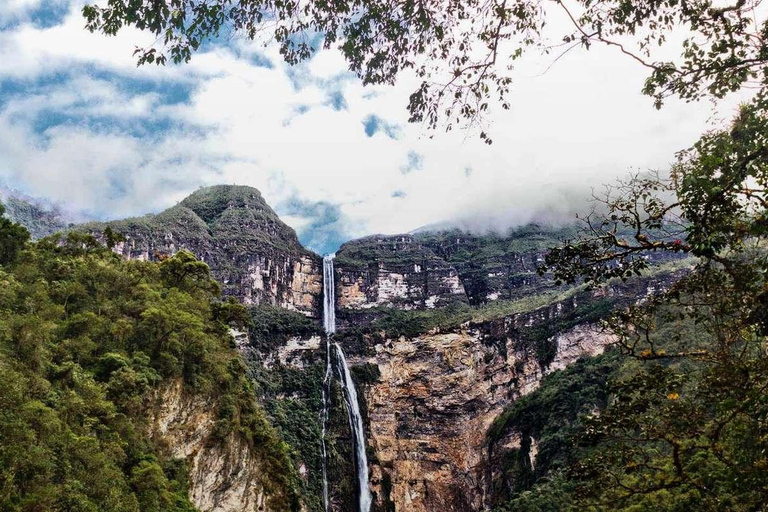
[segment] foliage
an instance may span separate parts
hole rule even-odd
[[[431,247],[451,264],[474,263],[485,261],[501,256],[532,252],[544,252],[564,239],[571,237],[575,234],[575,226],[567,225],[563,227],[556,227],[543,224],[532,223],[524,226],[513,228],[504,234],[491,232],[479,235],[457,230],[418,233],[414,236],[419,242]]]
[[[537,323],[529,327],[524,327],[522,337],[528,344],[532,344],[538,361],[542,369],[547,368],[557,355],[558,346],[555,336],[579,324],[596,324],[610,315],[620,302],[615,299],[584,299],[577,308],[549,322]]]
[[[421,82],[409,100],[410,120],[432,127],[474,126],[496,101],[506,110],[512,64],[529,49],[562,55],[576,47],[609,46],[637,61],[650,72],[643,90],[659,107],[669,95],[691,100],[706,96],[720,98],[746,84],[764,86],[768,80],[766,36],[768,24],[757,21],[758,0],[737,0],[724,7],[707,0],[680,2],[676,0],[580,0],[570,3],[533,0],[482,2],[476,1],[390,2],[382,0],[343,2],[274,2],[267,0],[217,0],[202,3],[161,0],[148,3],[125,0],[109,0],[104,6],[88,5],[83,8],[87,29],[113,35],[130,26],[151,32],[158,38],[158,45],[136,50],[139,63],[187,62],[203,43],[229,30],[255,40],[276,41],[286,62],[292,65],[310,58],[319,47],[337,47],[364,84],[391,84],[405,72],[414,72]],[[675,45],[680,57],[674,61],[654,61],[654,49],[663,44]],[[568,21],[564,24],[551,22],[557,15]],[[491,141],[484,131],[481,138]]]
[[[513,503],[526,491],[533,489],[542,490],[543,480],[558,475],[558,481],[566,477],[562,474],[575,461],[577,446],[573,441],[583,428],[584,418],[597,409],[604,409],[608,400],[608,380],[617,370],[620,363],[616,353],[610,352],[597,357],[581,359],[563,370],[552,373],[543,379],[539,388],[514,403],[495,419],[487,434],[491,452],[502,451],[503,447],[497,446],[507,434],[516,433],[521,436],[521,447],[503,455],[507,463],[504,468],[504,485],[497,483],[493,493],[497,500],[509,500]],[[538,452],[535,457],[535,465],[531,464],[531,439],[537,440]],[[510,508],[510,510],[536,510],[532,505],[525,505],[526,508]],[[530,501],[532,496],[524,499]]]
[[[5,212],[5,207],[0,203],[0,265],[6,265],[13,262],[24,245],[29,240],[30,236],[28,231],[20,225],[13,222],[4,216]]]
[[[471,319],[471,308],[463,302],[455,302],[443,308],[427,310],[407,310],[387,309],[383,310],[384,315],[374,320],[371,326],[371,330],[378,331],[385,331],[389,337],[397,338],[402,336],[412,338],[436,328],[447,329],[454,328]]]
[[[323,382],[326,360],[307,355],[301,368],[276,364],[268,367],[255,360],[250,362],[249,368],[262,393],[264,406],[272,422],[290,448],[290,454],[295,466],[306,468],[306,475],[300,482],[304,504],[308,510],[320,512],[323,508],[322,455],[321,450],[322,418],[322,389],[319,384]],[[338,382],[334,381],[331,391],[331,407],[326,438],[327,462],[331,496],[338,502],[344,500],[343,510],[352,510],[354,505],[347,506],[346,501],[354,499],[354,474],[351,461],[353,456],[350,450],[348,425]]]
[[[268,353],[273,349],[284,344],[291,337],[308,337],[321,334],[321,330],[317,323],[310,318],[300,313],[273,306],[263,304],[250,307],[249,312],[250,319],[249,326],[249,339],[253,346],[264,353]]]
[[[218,303],[218,289],[205,265],[183,252],[158,263],[122,260],[89,236],[72,231],[63,242],[56,236],[25,247],[13,263],[0,266],[0,443],[0,507],[4,510],[40,510],[191,511],[184,462],[171,460],[148,436],[147,397],[172,381],[181,379],[187,392],[212,397],[219,406],[218,435],[242,435],[265,463],[265,485],[271,507],[284,510],[298,509],[295,473],[287,456],[287,447],[276,435],[255,399],[224,321],[243,316],[232,312],[240,306]]]
[[[273,424],[289,447],[289,453],[296,467],[305,466],[308,476],[300,481],[304,505],[314,511],[322,510],[323,503],[322,484],[321,426],[320,419],[322,404],[320,383],[324,374],[324,365],[319,363],[308,364],[305,368],[299,369],[279,365],[269,368],[253,361],[250,365],[251,372],[262,391],[265,408]]]
[[[768,385],[768,358],[766,354],[767,283],[768,261],[765,250],[768,176],[767,126],[768,116],[759,101],[743,107],[730,129],[706,133],[691,149],[681,152],[670,179],[640,175],[608,191],[602,208],[589,219],[583,236],[553,253],[546,259],[556,276],[571,283],[581,277],[594,286],[608,278],[643,271],[645,255],[662,250],[685,253],[698,257],[694,272],[661,297],[621,313],[609,323],[617,338],[617,346],[627,358],[620,375],[611,382],[609,406],[586,423],[580,442],[595,449],[584,454],[569,471],[577,487],[575,496],[582,507],[618,510],[764,509],[768,493],[763,477],[768,463],[764,423],[768,412],[765,390]]]

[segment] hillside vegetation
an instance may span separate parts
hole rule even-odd
[[[227,326],[247,322],[244,308],[232,302],[219,301],[220,286],[210,278],[209,268],[185,250],[156,263],[123,260],[86,235],[71,232],[62,245],[56,237],[27,245],[25,230],[7,220],[0,224],[0,240],[6,256],[0,263],[0,428],[0,509],[11,511],[189,511],[195,509],[187,496],[186,461],[170,459],[147,434],[146,398],[173,381],[182,380],[185,392],[211,398],[218,404],[216,434],[221,438],[232,433],[243,437],[264,462],[264,483],[271,510],[297,510],[300,504],[296,472],[289,459],[287,446],[280,440],[255,399],[240,356],[236,352]]]

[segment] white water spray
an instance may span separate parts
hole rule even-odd
[[[335,287],[334,264],[335,253],[323,257],[323,273],[324,277],[323,281],[324,289],[324,304],[323,313],[324,329],[327,334],[332,334],[336,332],[335,313]]]

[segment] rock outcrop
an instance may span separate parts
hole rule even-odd
[[[337,307],[341,309],[362,310],[378,307],[394,307],[400,309],[430,309],[443,306],[455,301],[467,302],[467,296],[456,269],[437,256],[431,249],[419,243],[413,236],[407,235],[366,237],[343,245],[337,254],[336,263]]]
[[[234,432],[222,439],[214,438],[216,403],[184,392],[181,380],[177,380],[155,394],[152,398],[149,410],[149,423],[152,435],[171,457],[186,460],[189,465],[189,496],[196,507],[203,512],[252,512],[269,510],[264,490],[265,484],[262,463],[243,438]]]
[[[515,349],[513,340],[507,338],[503,351],[496,345],[487,343],[481,329],[468,328],[459,332],[427,335],[412,339],[392,340],[377,348],[376,362],[381,373],[381,380],[367,389],[370,430],[369,444],[376,455],[377,464],[372,467],[373,487],[382,505],[392,503],[397,511],[477,511],[484,510],[486,462],[486,434],[494,419],[516,398],[535,389],[544,373],[531,351]],[[575,328],[558,339],[557,366],[569,364],[582,356],[599,354],[611,338],[592,325]]]
[[[395,339],[376,346],[376,356],[369,361],[377,365],[381,374],[379,381],[366,389],[370,430],[369,444],[378,462],[372,467],[373,487],[382,507],[391,502],[397,511],[483,511],[486,498],[487,448],[487,432],[496,417],[517,398],[534,390],[544,375],[571,363],[580,357],[600,354],[612,338],[594,324],[578,324],[548,340],[555,345],[555,354],[550,362],[543,365],[533,341],[525,338],[524,330],[535,326],[541,316],[561,316],[565,310],[556,306],[550,311],[519,315],[479,326],[469,325],[454,332],[428,334],[411,339]]]
[[[270,304],[317,317],[322,299],[322,262],[320,257],[304,248],[299,242],[293,229],[284,224],[254,188],[238,186],[215,186],[198,190],[177,205],[159,214],[105,223],[90,223],[77,227],[100,237],[107,226],[125,236],[126,240],[117,244],[113,250],[129,258],[145,260],[154,260],[183,249],[189,250],[211,267],[212,274],[223,286],[223,294],[236,297],[246,304]]]

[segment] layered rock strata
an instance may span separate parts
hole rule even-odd
[[[159,214],[105,223],[91,223],[78,227],[103,239],[103,230],[108,227],[124,236],[126,240],[115,244],[114,251],[130,259],[155,260],[183,249],[189,250],[211,267],[212,275],[222,284],[224,295],[238,297],[244,304],[269,304],[317,317],[320,309],[322,290],[322,263],[320,257],[302,247],[293,229],[284,224],[264,200],[258,190],[250,187],[216,186],[198,190],[177,205]]]

